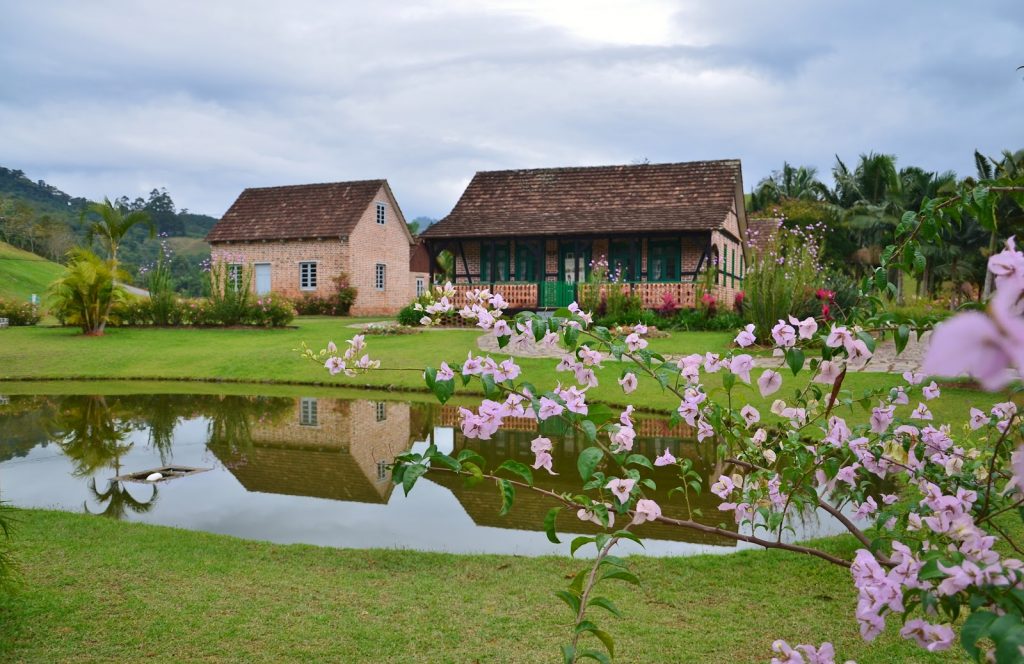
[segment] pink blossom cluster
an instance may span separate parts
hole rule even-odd
[[[347,341],[348,346],[342,355],[338,355],[338,348],[333,341],[328,343],[326,350],[320,352],[327,357],[324,366],[332,376],[343,372],[346,376],[353,377],[359,373],[380,367],[380,361],[372,359],[366,352],[360,355],[366,346],[364,335],[360,334]]]

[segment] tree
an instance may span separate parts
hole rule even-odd
[[[103,203],[92,203],[88,205],[82,216],[83,222],[88,224],[87,229],[87,236],[90,243],[98,238],[100,243],[106,250],[116,269],[118,248],[126,235],[132,228],[138,225],[148,225],[151,237],[155,237],[156,228],[149,213],[143,210],[130,211],[118,205],[114,205],[109,199],[105,197]]]
[[[976,150],[974,154],[977,180],[968,178],[965,184],[973,186],[980,182],[993,182],[996,186],[1010,184],[1024,180],[1024,148],[1015,152],[1003,150],[1001,159],[986,157]],[[983,224],[990,230],[988,255],[993,255],[998,247],[1000,236],[1014,235],[1024,229],[1024,205],[1017,199],[1008,196],[1001,197],[992,212],[991,224]],[[981,295],[986,298],[992,293],[992,274],[987,272]]]
[[[782,171],[775,171],[769,176],[760,181],[751,196],[751,210],[756,211],[766,209],[769,205],[779,203],[785,200],[820,201],[825,199],[828,194],[828,189],[816,176],[817,172],[814,167],[806,166],[795,167],[784,161]]]
[[[124,291],[116,286],[116,280],[123,279],[125,275],[119,270],[114,260],[104,260],[88,249],[79,248],[72,251],[65,273],[49,288],[54,304],[54,312],[61,321],[79,325],[85,335],[102,336],[113,305],[124,298]]]

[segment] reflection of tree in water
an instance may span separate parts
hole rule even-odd
[[[275,423],[291,414],[297,402],[296,398],[251,396],[221,396],[209,398],[210,402],[207,406],[210,423],[208,429],[208,446],[227,451],[233,457],[244,457],[247,452],[251,450],[253,442],[252,433],[254,425]]]
[[[74,465],[74,475],[81,477],[88,476],[105,467],[120,468],[119,458],[132,448],[132,444],[124,439],[136,427],[129,421],[130,411],[126,409],[120,398],[89,395],[66,396],[55,412],[48,428],[51,436]]]
[[[102,512],[94,513],[89,509],[87,501],[82,504],[85,512],[118,520],[123,519],[129,512],[139,514],[149,512],[155,505],[158,495],[157,485],[151,485],[152,493],[147,500],[139,500],[132,496],[122,482],[109,481],[106,490],[101,493],[97,488],[95,478],[91,478],[88,486],[93,499],[102,506],[106,502],[106,507]]]

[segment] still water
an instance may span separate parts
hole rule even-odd
[[[543,517],[553,504],[545,497],[520,489],[510,515],[499,516],[500,499],[493,484],[486,482],[467,489],[459,478],[441,473],[422,477],[408,497],[392,484],[388,467],[396,454],[434,442],[448,454],[468,447],[483,455],[491,469],[509,457],[531,464],[530,440],[537,435],[533,420],[511,420],[492,441],[466,440],[458,429],[456,407],[392,400],[180,394],[80,395],[15,395],[0,397],[0,498],[22,507],[51,508],[268,541],[362,548],[379,547],[434,551],[531,555],[567,553],[573,535],[594,532],[570,512],[562,512],[558,525],[562,545],[551,544],[542,531]],[[729,539],[656,524],[644,524],[637,533],[647,539],[646,550],[626,541],[623,552],[669,555],[732,552],[738,547]],[[718,469],[701,457],[695,445],[665,419],[639,419],[635,450],[653,457],[668,447],[677,458],[691,458],[699,472],[717,477]],[[582,443],[569,435],[556,441],[553,458],[558,477],[538,477],[537,484],[560,492],[579,491],[575,460]],[[688,516],[678,492],[671,500],[667,491],[678,484],[673,469],[659,468],[653,476],[660,490],[654,494],[667,516]],[[197,472],[153,484],[124,477],[170,466],[202,469]],[[706,492],[690,502],[704,513],[698,519],[715,526],[732,520],[716,510],[717,500]],[[832,527],[816,522],[798,536],[826,534]]]

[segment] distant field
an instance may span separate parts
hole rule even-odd
[[[34,293],[42,297],[48,287],[63,271],[63,266],[26,251],[21,250],[0,241],[0,298],[26,300]]]

